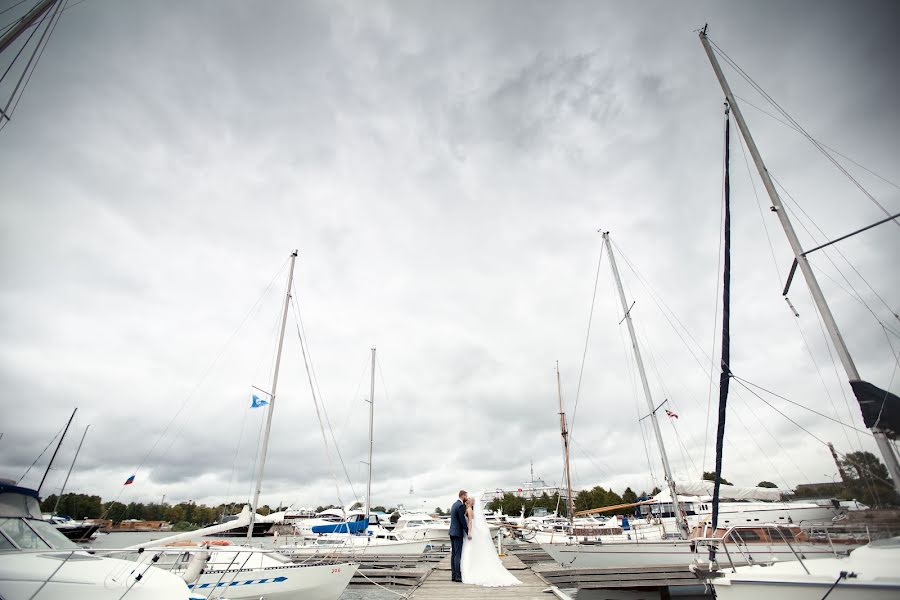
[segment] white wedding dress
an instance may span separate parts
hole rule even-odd
[[[491,587],[500,587],[517,585],[522,583],[504,567],[496,551],[482,507],[480,495],[475,497],[473,509],[473,523],[469,525],[469,533],[473,538],[464,537],[461,560],[461,573],[463,583]]]

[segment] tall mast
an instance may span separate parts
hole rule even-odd
[[[373,450],[374,401],[375,385],[376,353],[376,346],[371,347],[371,369],[370,392],[369,401],[370,405],[369,416],[369,444],[368,467],[368,477],[366,498],[365,515],[368,520],[371,509],[372,464]]]
[[[257,467],[255,490],[250,512],[250,521],[247,532],[247,542],[251,543],[265,465],[268,444],[271,428],[276,397],[276,392],[284,339],[288,312],[291,296],[294,267],[298,253],[296,249],[291,255],[287,288],[284,301],[282,319],[271,388],[269,395],[269,403],[266,424]]]
[[[38,493],[39,493],[48,475],[57,454],[65,437],[69,427],[77,411],[76,407],[69,419],[56,448],[53,453],[45,471],[45,472],[37,489]]]
[[[612,271],[618,290],[619,296],[630,336],[639,373],[649,411],[649,415],[661,455],[665,476],[672,500],[676,521],[682,535],[686,535],[688,531],[685,519],[679,506],[675,485],[665,447],[656,415],[656,408],[654,404],[632,321],[623,288],[609,236],[609,232],[603,232],[602,236],[606,245]]]
[[[90,425],[87,425],[81,439],[61,489],[53,510],[53,514],[57,514],[57,510],[71,474],[87,433]]]
[[[565,462],[565,468],[568,498],[567,499],[567,505],[570,527],[574,535],[574,509],[570,471],[569,448],[569,444],[568,433],[561,391],[560,375],[558,361],[556,362],[556,370],[559,405],[560,410],[559,415]]]
[[[2,52],[17,39],[19,35],[33,25],[51,6],[55,4],[58,0],[42,0],[15,23],[0,39],[0,52]]]
[[[730,185],[730,108],[726,101],[724,114],[725,118],[723,213],[723,224],[722,329],[720,362],[721,368],[720,373],[714,485],[712,501],[712,530],[714,536],[718,526],[721,483],[728,394],[731,374],[730,367],[730,302],[731,236]],[[716,545],[709,545],[709,562],[715,561]]]
[[[726,79],[708,39],[705,25],[699,36],[712,67],[730,106],[738,127],[757,168],[765,188],[772,202],[772,209],[778,217],[795,257],[795,261],[803,274],[817,309],[829,334],[852,387],[857,383],[861,383],[861,378],[819,284],[794,230],[786,210],[774,185],[746,123],[736,99]],[[874,437],[891,477],[895,489],[900,495],[900,463],[887,436],[878,427],[871,427]],[[855,388],[853,393],[859,395]]]

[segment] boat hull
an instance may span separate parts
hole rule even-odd
[[[696,545],[688,541],[679,541],[666,542],[630,543],[587,545],[541,544],[541,546],[554,560],[562,565],[580,568],[603,568],[682,565],[687,567],[696,559],[705,559],[709,554],[695,552]],[[745,565],[755,562],[780,562],[796,560],[795,551],[805,559],[834,558],[834,554],[828,544],[793,543],[793,550],[787,544],[759,544],[758,548],[752,546],[743,554],[730,548],[731,559],[736,566]],[[720,550],[718,554],[719,564],[727,564],[726,554]]]
[[[299,598],[306,600],[337,600],[346,588],[358,568],[357,564],[341,563],[324,565],[291,565],[271,568],[234,570],[214,570],[203,573],[197,582],[188,586],[193,594],[206,596],[215,588],[215,597],[231,600],[257,600],[263,597],[269,600],[289,600]]]
[[[12,552],[0,554],[0,596],[5,600],[27,600],[31,598],[64,598],[68,600],[117,600],[125,596],[130,600],[188,600],[189,594],[187,587],[181,578],[156,567],[148,567],[140,571],[144,574],[139,581],[135,581],[136,570],[134,562],[89,555],[84,552],[49,550],[45,552]]]

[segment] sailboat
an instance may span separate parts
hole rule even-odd
[[[376,359],[376,349],[373,345],[371,349],[371,371],[369,405],[369,448],[367,488],[365,502],[362,511],[332,509],[332,513],[340,519],[336,522],[315,519],[299,528],[304,537],[298,544],[291,541],[277,547],[278,552],[287,556],[316,556],[340,552],[360,554],[409,555],[421,555],[430,545],[427,541],[406,539],[383,527],[378,516],[371,511],[372,462],[374,443],[374,402]]]
[[[846,557],[809,562],[800,558],[794,562],[738,567],[727,557],[730,571],[710,580],[718,598],[725,600],[740,600],[756,598],[763,594],[772,600],[793,599],[809,600],[825,598],[877,600],[900,597],[900,575],[896,572],[900,560],[900,536],[888,539],[877,540],[854,550]],[[849,383],[860,405],[866,426],[870,428],[881,451],[896,490],[900,494],[900,467],[893,443],[900,429],[900,398],[862,380],[807,258],[810,251],[804,251],[735,98],[713,50],[705,26],[699,31],[699,37],[743,138],[756,166],[795,256],[794,263],[784,293],[785,297],[796,268],[800,268],[818,310],[849,379]],[[727,317],[723,311],[723,353],[716,461],[716,478],[713,502],[713,529],[717,525],[723,440],[729,373]],[[728,208],[726,203],[725,255],[728,262]],[[716,567],[716,550],[714,546],[709,552],[711,567]],[[727,278],[722,306],[728,310]],[[726,199],[727,203],[728,180],[726,175]]]
[[[276,394],[288,312],[290,303],[295,262],[298,254],[296,250],[291,254],[286,294],[284,301],[276,358],[268,404],[268,413],[258,460],[252,502],[236,520],[207,528],[134,546],[128,549],[141,551],[136,560],[142,564],[152,561],[166,565],[174,572],[185,578],[191,590],[205,595],[215,592],[215,597],[232,600],[252,600],[264,597],[272,600],[300,598],[307,600],[336,600],[344,591],[358,568],[358,563],[342,562],[331,564],[293,564],[289,558],[270,550],[263,550],[250,545],[256,520],[276,399]],[[201,541],[194,547],[165,548],[167,544],[189,543],[201,536],[212,535],[239,527],[247,527],[247,541],[245,545],[218,544],[214,546]]]
[[[647,518],[632,519],[627,528],[603,527],[610,531],[595,535],[554,534],[547,543],[547,536],[538,536],[536,540],[553,559],[561,564],[587,568],[690,564],[694,558],[696,543],[690,537],[705,534],[695,530],[707,521],[711,513],[710,482],[678,482],[673,477],[656,415],[657,407],[652,398],[630,312],[608,232],[602,232],[604,242],[634,351],[635,360],[649,411],[650,420],[659,447],[667,488],[650,500],[611,508],[625,510],[640,506]],[[767,523],[783,526],[798,523],[827,523],[840,514],[839,508],[811,503],[782,502],[780,491],[766,488],[741,488],[729,486],[728,494],[735,501],[718,503],[722,522],[729,527],[752,527]],[[769,540],[757,535],[768,556],[787,561],[793,557],[793,550],[780,540]],[[829,557],[835,554],[826,546],[797,542],[810,557]],[[603,512],[608,509],[596,509],[578,514]],[[745,532],[744,539],[749,539],[751,535]],[[752,557],[755,551],[746,554]]]

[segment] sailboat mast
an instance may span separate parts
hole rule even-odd
[[[682,535],[686,535],[688,530],[686,522],[679,505],[674,481],[657,418],[654,404],[632,321],[627,303],[608,232],[603,232],[602,235],[610,261],[611,268],[618,292],[631,340],[638,369],[649,411],[649,415],[660,452],[666,479],[672,500],[673,509],[679,529]]]
[[[37,489],[38,493],[39,493],[45,481],[63,441],[74,417],[78,409],[76,407],[69,419],[56,448],[53,453],[45,471],[45,472]]]
[[[369,416],[369,444],[368,467],[368,475],[366,499],[365,516],[368,519],[370,515],[371,507],[372,462],[373,454],[374,408],[375,379],[376,359],[376,346],[371,347],[371,368],[370,391],[369,401],[370,405]]]
[[[712,530],[714,536],[718,526],[720,494],[728,395],[731,374],[730,367],[730,295],[731,241],[730,182],[730,107],[726,102],[725,109],[724,169],[723,210],[724,217],[723,228],[723,260],[722,325],[718,413],[715,466],[714,487],[712,502]],[[715,560],[715,545],[710,545],[710,562]]]
[[[760,154],[742,114],[740,107],[727,81],[710,43],[704,26],[699,35],[702,44],[717,78],[729,104],[738,127],[756,166],[765,188],[772,202],[772,209],[778,217],[795,257],[796,262],[803,274],[815,304],[851,384],[861,381],[860,376],[815,275],[805,254],[788,215]],[[894,451],[891,442],[881,430],[873,427],[872,432],[891,477],[895,489],[900,495],[900,464]]]
[[[556,370],[559,405],[560,410],[559,414],[560,420],[561,433],[563,444],[565,464],[565,470],[567,486],[567,504],[570,527],[574,536],[574,507],[572,493],[572,488],[570,471],[569,444],[568,433],[561,391],[560,375],[558,361],[556,362]]]
[[[57,510],[71,474],[87,433],[89,429],[90,425],[87,425],[80,441],[73,459],[59,494],[53,510],[54,516],[57,512]]]
[[[257,468],[255,489],[252,503],[250,509],[250,521],[247,532],[248,544],[252,539],[254,526],[261,488],[273,416],[280,365],[292,288],[294,267],[298,252],[296,249],[291,255],[287,287],[284,301],[282,319],[272,383],[270,393],[267,417]]]

